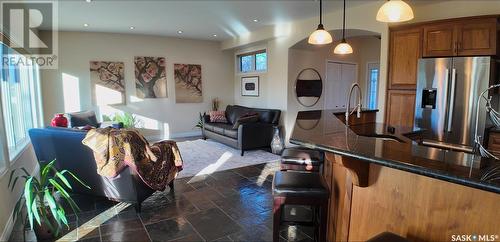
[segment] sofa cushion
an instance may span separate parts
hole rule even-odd
[[[68,113],[69,118],[71,127],[77,127],[89,125],[93,127],[99,127],[99,124],[97,120],[96,115],[94,111],[84,111],[80,112]]]
[[[238,139],[238,130],[236,129],[237,130],[233,129],[224,129],[224,136],[226,136],[231,138]]]
[[[227,120],[225,115],[225,111],[211,111],[209,112],[210,122],[217,123],[227,123]]]
[[[238,129],[239,125],[247,123],[254,123],[259,121],[259,114],[257,113],[247,113],[249,114],[245,114],[238,118],[236,122],[233,124],[232,129]]]
[[[223,123],[206,123],[205,125],[205,129],[216,133],[221,135],[225,135],[224,132],[226,130],[230,130],[232,129],[232,125]]]
[[[274,124],[278,124],[280,116],[281,111],[279,110],[269,109],[265,109],[251,108],[242,106],[234,105],[228,105],[226,108],[226,116],[229,123],[234,124],[239,117],[245,114],[250,113],[258,113],[259,115],[259,122],[266,123]]]
[[[228,105],[226,109],[226,115],[227,119],[230,124],[235,124],[239,117],[249,112],[250,110],[249,108],[238,106],[234,106]]]

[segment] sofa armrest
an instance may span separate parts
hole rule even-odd
[[[203,116],[203,122],[206,123],[210,123],[210,116],[206,114],[204,115]]]
[[[275,125],[266,123],[246,123],[238,126],[238,143],[240,149],[248,149],[269,146],[272,140]]]

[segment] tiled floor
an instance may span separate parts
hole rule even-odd
[[[82,210],[78,216],[72,215],[70,228],[60,240],[65,241],[73,240],[88,241],[272,241],[272,203],[271,186],[273,173],[278,169],[278,164],[263,164],[224,171],[201,177],[176,179],[175,184],[175,192],[165,191],[156,193],[145,201],[141,213],[137,214],[133,208],[127,204],[112,202],[97,198],[76,196],[76,199]],[[282,228],[281,235],[283,241],[311,241],[311,229],[290,226]],[[22,241],[22,226],[17,226],[11,237],[11,241]],[[27,241],[33,241],[35,237],[31,231],[26,231]]]

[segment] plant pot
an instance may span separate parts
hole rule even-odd
[[[34,230],[36,236],[39,241],[44,240],[51,240],[56,238],[55,233],[55,232],[51,230],[48,226],[43,223],[40,225],[36,224]]]

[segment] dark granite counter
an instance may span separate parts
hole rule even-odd
[[[440,149],[421,145],[413,139],[420,134],[425,134],[425,130],[415,130],[405,127],[397,127],[393,130],[389,129],[387,125],[379,123],[362,124],[346,126],[342,120],[343,110],[322,110],[318,111],[307,111],[299,112],[290,140],[291,143],[296,144],[361,160],[371,163],[463,185],[500,194],[500,163],[467,153]],[[499,173],[495,176],[487,176],[494,173]],[[365,113],[372,110],[364,110]]]

